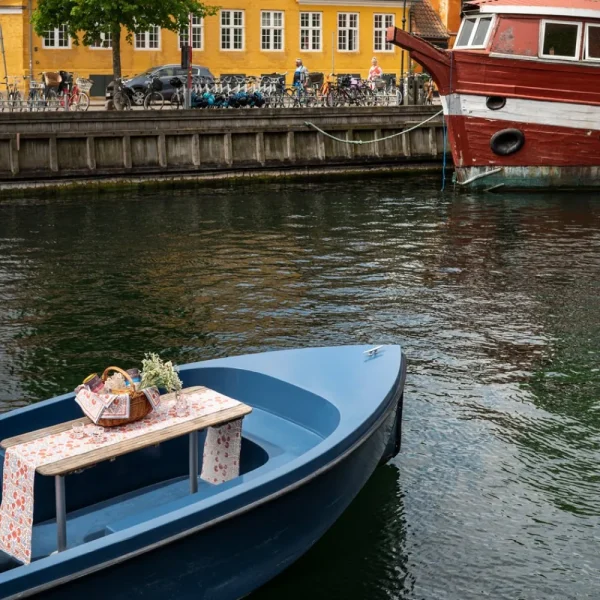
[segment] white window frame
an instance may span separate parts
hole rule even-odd
[[[202,17],[192,16],[192,48],[195,50],[203,51],[204,49],[205,32],[204,31],[204,18]],[[189,25],[187,25],[179,34],[178,38],[179,42],[179,48],[181,49],[184,43],[184,36],[186,39],[189,35]],[[200,45],[194,45],[194,34],[199,31],[200,37]]]
[[[360,13],[356,12],[344,12],[337,12],[337,45],[336,43],[337,52],[344,53],[356,53],[360,51]],[[342,30],[346,30],[346,45],[348,48],[348,32],[352,31],[356,31],[355,41],[356,39],[356,47],[353,49],[344,49],[340,48],[340,34]],[[340,15],[346,15],[347,24],[344,28],[340,27]],[[349,26],[350,16],[356,16],[356,27],[354,28]]]
[[[64,24],[59,27],[49,30],[45,33],[53,33],[53,44],[51,45],[47,44],[47,35],[42,35],[42,48],[47,49],[66,50],[71,49],[71,38],[68,33],[67,26]],[[67,46],[62,46],[58,45],[59,37],[62,28],[67,38]]]
[[[373,51],[381,53],[393,53],[395,49],[394,45],[386,41],[386,31],[389,26],[395,26],[395,13],[375,13],[373,16]],[[381,32],[382,38],[382,48],[376,48],[376,35],[378,31]],[[376,21],[377,17],[382,17],[382,27],[376,27]],[[391,17],[391,25],[386,25],[387,17]]]
[[[300,17],[299,21],[300,25],[299,35],[300,33],[299,42],[300,46],[299,50],[302,52],[323,52],[323,13],[318,11],[310,12],[304,11],[300,13]],[[305,49],[302,48],[302,33],[305,29],[308,33],[309,48]],[[315,50],[313,43],[313,32],[318,31],[319,48]],[[308,26],[302,26],[302,16],[307,14],[309,23]],[[319,19],[319,24],[317,28],[313,24],[313,16],[318,15]]]
[[[264,52],[284,52],[285,48],[285,12],[280,10],[261,10],[260,19],[260,49]],[[274,44],[274,31],[281,31],[281,48],[277,49],[272,47]],[[263,34],[264,30],[269,30],[269,48],[263,48]],[[275,13],[281,14],[281,26],[277,26],[273,25]],[[270,14],[271,24],[267,26],[263,25],[263,14]]]
[[[149,38],[151,33],[150,29],[145,31],[134,34],[134,49],[137,51],[160,51],[161,49],[162,36],[161,35],[161,28],[157,26],[152,26],[157,32],[157,47],[149,47]],[[143,36],[144,46],[138,46],[138,36]]]
[[[600,30],[600,23],[596,24],[588,23],[586,24],[585,33],[584,60],[588,62],[600,62],[600,57],[589,57],[589,31],[592,27]]]
[[[220,28],[219,33],[220,37],[219,44],[220,50],[226,52],[241,52],[245,51],[245,45],[246,39],[245,32],[246,22],[244,9],[221,9],[219,16]],[[241,37],[242,43],[241,48],[233,48],[235,29],[241,29]],[[223,32],[224,28],[230,29],[230,48],[223,48]],[[234,25],[234,13],[239,13],[242,15],[241,26]],[[231,13],[230,18],[230,24],[224,27],[223,22],[223,13]]]
[[[567,21],[542,19],[540,23],[539,46],[539,50],[538,54],[539,58],[561,61],[579,62],[581,56],[582,34],[582,22],[572,21]],[[576,55],[573,57],[568,57],[557,55],[543,54],[546,26],[548,24],[560,24],[573,26],[577,26],[577,38]]]
[[[102,32],[104,33],[100,33],[100,37],[99,40],[103,45],[98,45],[94,44],[88,47],[92,50],[112,50],[112,35],[110,32],[106,33]],[[110,40],[108,45],[104,45],[108,38]]]
[[[495,15],[483,14],[476,17],[468,17],[464,18],[459,29],[454,47],[456,49],[483,49],[487,48],[492,33],[495,27],[496,17]],[[491,21],[484,42],[479,45],[471,45],[479,26],[479,22],[483,19],[490,19],[491,16]],[[458,45],[458,40],[460,39],[464,26],[467,21],[475,21],[475,25],[468,41],[466,45]]]

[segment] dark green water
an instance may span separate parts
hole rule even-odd
[[[516,196],[456,196],[438,193],[439,179],[405,178],[389,180],[226,189],[112,194],[57,199],[0,201],[0,399],[4,410],[71,390],[84,376],[109,364],[135,365],[145,351],[156,350],[178,362],[270,349],[346,343],[402,343],[410,359],[402,454],[377,472],[341,520],[312,551],[280,577],[252,596],[253,600],[298,599],[419,599],[428,600],[600,598],[600,197],[576,195]]]

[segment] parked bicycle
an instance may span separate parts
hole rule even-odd
[[[87,111],[90,104],[90,99],[87,92],[90,90],[93,82],[90,80],[79,78],[74,78],[74,74],[64,71],[60,71],[60,82],[58,88],[49,88],[47,95],[47,100],[49,106],[58,110]]]
[[[15,76],[13,77],[5,77],[6,97],[0,96],[1,111],[5,110],[12,112],[21,110],[23,106],[23,97],[19,89],[19,83],[21,78]]]
[[[163,108],[164,104],[164,98],[161,92],[163,86],[159,77],[153,76],[147,82],[144,92],[143,108],[147,110],[159,110]]]

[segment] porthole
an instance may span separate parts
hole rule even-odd
[[[506,98],[498,96],[492,96],[487,98],[486,105],[489,109],[494,111],[499,110],[505,107],[506,103]]]
[[[525,137],[522,131],[515,129],[506,129],[498,132],[493,135],[490,142],[490,147],[495,154],[502,156],[509,156],[519,151],[523,146],[525,142]]]

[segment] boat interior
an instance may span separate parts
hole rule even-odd
[[[185,387],[203,385],[250,405],[254,411],[243,420],[240,476],[216,486],[199,479],[198,493],[190,494],[188,474],[188,437],[184,436],[100,464],[65,478],[67,509],[67,539],[69,548],[99,539],[185,507],[207,500],[211,506],[218,502],[219,494],[262,476],[288,463],[317,445],[335,430],[340,420],[338,409],[324,398],[281,380],[253,371],[223,367],[197,367],[180,372]],[[81,417],[81,412],[71,394],[35,405],[32,410],[17,411],[0,420],[0,439]],[[56,524],[54,478],[36,474],[32,552],[34,561],[48,556],[56,550]],[[200,433],[199,462],[201,467],[205,433]]]

